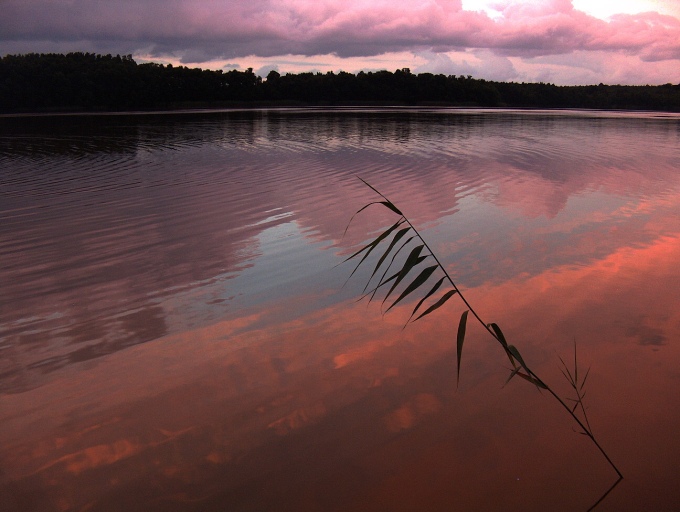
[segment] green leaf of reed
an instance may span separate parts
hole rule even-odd
[[[520,364],[522,368],[526,371],[526,375],[518,371],[517,375],[534,384],[539,388],[548,389],[548,387],[542,382],[533,377],[531,372],[528,368],[519,352],[517,348],[512,345],[508,345],[508,349],[513,356]]]
[[[388,247],[377,263],[364,289],[364,292],[368,286],[368,285],[376,273],[395,246],[399,241],[412,227],[409,226],[398,231]]]
[[[518,372],[517,375],[518,376],[540,388],[548,390],[549,389],[545,384],[531,376],[520,372]]]
[[[399,215],[402,215],[402,212],[391,202],[387,200],[385,201],[379,202],[384,205],[395,213]]]
[[[499,326],[495,323],[491,323],[487,325],[492,329],[496,336],[499,341],[503,347],[508,358],[514,369],[518,367],[511,353],[508,349],[508,344],[504,335]]]
[[[419,256],[425,246],[422,244],[412,249],[397,277],[392,286],[383,300],[383,305],[394,290],[412,269],[424,260],[428,256]]]
[[[363,295],[359,300],[365,298],[366,296],[371,295],[371,298],[369,299],[369,303],[371,302],[379,289],[385,285],[393,281],[402,276],[403,267],[391,275],[390,277],[385,279],[384,277],[386,273],[384,273],[378,285],[368,292]],[[415,263],[414,267],[415,266],[424,260],[427,256],[420,256]],[[388,297],[391,292],[397,285],[399,283],[395,283],[390,290]],[[387,300],[387,296],[383,299],[383,303]],[[391,263],[386,270],[387,272],[391,266]]]
[[[389,311],[393,307],[403,299],[418,288],[427,281],[432,274],[438,267],[438,265],[433,265],[422,270],[421,272],[407,287],[385,312]]]
[[[515,346],[509,344],[508,349],[513,356],[527,372],[528,373],[530,373],[523,359],[518,350]]]
[[[444,281],[446,277],[442,277],[422,299],[418,303],[414,309],[407,322],[407,324],[419,309],[426,299],[428,298],[436,292]]]
[[[588,376],[590,371],[590,367],[587,368],[586,373],[580,385],[580,389],[583,390],[584,387]],[[585,396],[585,393],[583,393],[583,396]]]
[[[355,257],[364,251],[367,250],[367,251],[357,265],[350,275],[348,279],[352,277],[352,276],[366,259],[375,248],[396,229],[404,222],[400,220],[385,231],[370,243],[344,260],[343,263]]]
[[[389,228],[379,236],[375,239],[342,261],[344,263],[352,259],[368,249],[372,250],[376,246],[385,238],[395,229],[405,221],[400,220]]]
[[[508,384],[513,377],[518,374],[522,367],[516,366],[511,372],[509,376],[505,382],[503,387]]]
[[[400,272],[396,272],[395,274],[381,282],[371,290],[363,294],[357,301],[361,301],[366,297],[370,295],[369,303],[373,300],[378,290],[383,286],[394,280],[398,277],[399,273]]]
[[[508,344],[499,326],[495,323],[491,323],[487,325],[492,329],[503,346],[508,346]]]
[[[560,370],[565,378],[570,384],[572,387],[576,388],[577,383],[571,373],[568,367],[562,358],[558,354],[558,357],[561,363],[562,363],[563,369],[561,367]]]
[[[365,205],[354,213],[350,219],[343,233],[343,239],[346,234],[354,218],[360,213],[369,207],[375,204],[383,204],[386,202],[384,201],[373,201]]]
[[[467,310],[462,313],[459,323],[457,334],[457,386],[459,383],[461,358],[463,345],[466,329],[467,315],[468,317],[469,310]]]
[[[417,317],[414,322],[418,320],[431,313],[442,306],[446,302],[450,299],[450,297],[458,292],[455,290],[450,290],[440,298],[436,303],[432,305]]]
[[[387,207],[396,213],[400,215],[403,215],[401,211],[390,201],[381,193],[375,188],[362,178],[358,177],[363,183],[379,195],[386,201],[382,202]]]
[[[400,274],[397,272],[389,278],[385,280],[385,277],[389,271],[393,264],[397,256],[403,249],[409,245],[409,243],[416,237],[415,235],[410,237],[405,241],[401,245],[393,254],[389,264],[388,264],[379,281],[379,283],[373,290],[369,292],[371,294],[371,298],[369,299],[369,303],[372,301],[379,288],[394,279]],[[370,281],[364,289],[365,291]]]

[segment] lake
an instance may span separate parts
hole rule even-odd
[[[419,108],[344,108],[0,117],[0,511],[314,511],[587,510],[611,490],[597,506],[598,511],[676,510],[680,503],[680,115],[642,112],[536,111]],[[398,219],[381,203],[351,215],[378,197],[359,177],[388,197],[411,221],[483,321],[497,323],[534,372],[570,405],[574,394],[563,374],[560,357],[573,373],[575,348],[580,383],[588,370],[584,402],[591,431],[625,478],[616,485],[617,473],[551,394],[520,378],[508,380],[512,367],[501,346],[470,316],[457,379],[456,334],[461,313],[467,309],[458,296],[416,322],[405,325],[418,301],[436,278],[386,312],[390,302],[360,300],[381,248],[351,276],[359,258],[341,263]]]

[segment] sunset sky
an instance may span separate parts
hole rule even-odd
[[[281,73],[391,70],[407,67],[414,73],[431,72],[505,81],[548,82],[562,85],[603,83],[614,84],[645,84],[680,83],[680,0],[221,0],[0,0],[0,55],[34,52],[66,52],[75,51],[132,55],[137,62],[151,61],[214,69],[253,69],[263,77],[273,68]]]

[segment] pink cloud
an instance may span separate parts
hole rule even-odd
[[[619,14],[606,21],[589,15],[574,8],[571,0],[547,0],[540,2],[507,2],[496,6],[501,16],[493,19],[483,12],[464,10],[460,0],[385,1],[327,0],[312,2],[305,0],[252,0],[247,2],[207,0],[159,0],[108,2],[85,0],[42,2],[34,0],[6,0],[0,15],[0,54],[23,47],[33,51],[49,51],[53,48],[78,47],[83,51],[146,54],[154,57],[190,55],[193,62],[251,57],[335,55],[344,58],[374,56],[397,52],[446,52],[468,50],[488,50],[500,55],[524,58],[596,51],[623,53],[640,61],[649,62],[680,59],[680,19],[659,13]]]

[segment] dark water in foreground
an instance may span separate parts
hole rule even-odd
[[[456,385],[455,331],[463,306],[454,300],[428,317],[402,330],[415,303],[400,304],[383,317],[379,304],[356,303],[368,274],[359,274],[343,286],[353,266],[336,266],[359,243],[393,221],[386,211],[370,209],[342,236],[351,214],[376,197],[355,177],[359,174],[391,198],[418,227],[480,314],[499,325],[536,372],[567,397],[569,389],[558,368],[559,356],[570,360],[576,342],[582,372],[590,365],[585,397],[593,432],[626,477],[596,510],[676,510],[680,505],[680,264],[680,117],[674,115],[579,112],[420,110],[287,111],[0,118],[0,511],[519,510],[587,510],[616,480],[615,473],[549,396],[517,378],[505,386],[508,362],[501,350],[478,325],[469,324],[458,389]]]

